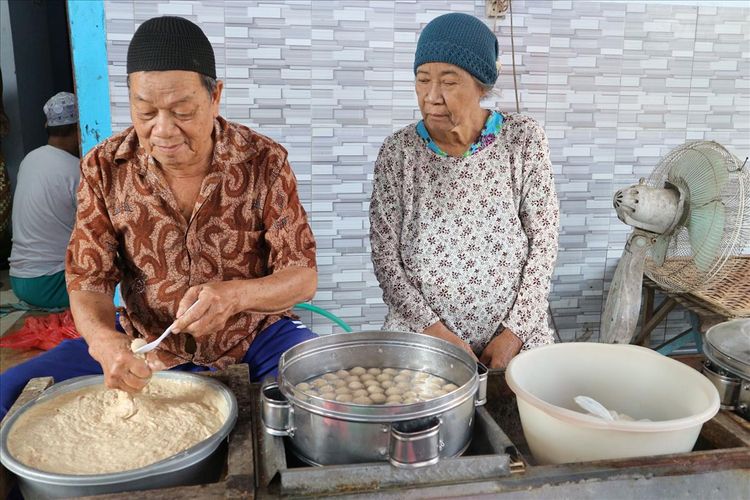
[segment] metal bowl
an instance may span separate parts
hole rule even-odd
[[[261,393],[263,419],[266,430],[269,434],[288,436],[294,452],[303,460],[314,465],[357,463],[388,460],[395,466],[414,467],[436,463],[440,458],[461,455],[470,442],[475,406],[484,404],[486,389],[486,368],[480,365],[466,352],[453,344],[422,334],[380,331],[370,331],[326,336],[303,342],[285,352],[279,361],[279,383],[266,385]],[[328,372],[355,367],[387,367],[425,371],[446,379],[459,386],[455,391],[428,401],[390,406],[382,405],[362,405],[332,401],[309,395],[297,389],[296,384]]]
[[[55,384],[33,400],[24,405],[5,422],[0,430],[0,460],[4,466],[17,475],[21,491],[26,499],[83,496],[186,485],[205,482],[207,478],[218,479],[224,464],[221,446],[234,426],[238,415],[237,401],[233,393],[221,383],[210,378],[190,373],[173,371],[156,372],[153,377],[204,384],[208,390],[217,391],[224,399],[227,405],[228,418],[220,429],[210,437],[175,455],[141,468],[116,473],[77,475],[52,473],[32,468],[16,460],[10,453],[8,447],[8,436],[15,422],[27,411],[37,404],[54,398],[58,395],[74,391],[90,386],[103,384],[104,375],[79,377]]]

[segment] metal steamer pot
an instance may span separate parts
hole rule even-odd
[[[225,463],[222,448],[238,417],[238,406],[234,394],[220,382],[200,375],[185,372],[163,371],[154,373],[154,377],[204,385],[206,391],[215,390],[226,403],[227,419],[219,430],[204,440],[177,454],[141,468],[121,472],[73,475],[42,471],[20,462],[11,455],[8,448],[8,436],[15,422],[36,405],[65,393],[71,392],[90,386],[103,384],[104,377],[100,375],[80,377],[57,383],[23,406],[6,420],[0,430],[0,459],[3,465],[18,476],[21,491],[26,499],[40,499],[85,496],[197,484],[209,480],[218,480]],[[84,448],[92,443],[83,443]]]
[[[460,348],[445,341],[422,334],[382,331],[330,335],[306,341],[285,352],[280,359],[278,381],[264,386],[261,393],[262,417],[266,432],[276,436],[287,436],[293,452],[305,462],[314,465],[350,464],[388,460],[397,467],[417,467],[437,463],[441,457],[451,457],[461,455],[470,443],[474,422],[475,406],[483,405],[486,400],[487,369]],[[361,405],[331,401],[308,395],[295,388],[296,384],[326,373],[355,366],[404,369],[424,371],[443,378],[459,386],[456,390],[435,399],[419,403],[395,405]]]
[[[734,411],[750,421],[750,318],[732,320],[718,324],[708,329],[706,333],[703,348],[706,359],[704,363],[702,372],[716,387],[719,392],[722,409]]]

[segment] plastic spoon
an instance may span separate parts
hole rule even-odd
[[[597,401],[587,396],[576,396],[574,400],[576,404],[588,412],[607,421],[613,421],[615,420],[613,416],[607,408]]]
[[[173,322],[157,339],[136,349],[133,353],[136,354],[142,354],[147,353],[155,349],[171,332],[174,326],[175,322]],[[185,312],[183,315],[187,314],[200,302],[197,299]]]

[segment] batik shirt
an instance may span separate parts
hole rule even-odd
[[[372,259],[388,310],[384,329],[420,332],[440,320],[479,354],[491,339],[507,327],[523,341],[524,349],[553,342],[553,333],[548,325],[547,300],[557,249],[559,212],[546,136],[542,128],[531,118],[518,114],[505,115],[498,135],[486,144],[481,140],[475,153],[461,157],[442,156],[428,145],[418,131],[418,124],[409,125],[386,139],[376,160],[373,192],[370,208]]]
[[[112,295],[116,282],[121,281],[125,310],[121,311],[120,322],[128,336],[153,340],[174,320],[180,301],[190,287],[209,282],[259,278],[290,267],[316,268],[315,242],[297,191],[296,180],[288,162],[286,150],[274,141],[243,126],[217,117],[214,126],[214,149],[211,167],[203,181],[190,220],[185,220],[158,164],[140,145],[132,127],[100,143],[82,160],[76,223],[66,257],[66,275],[68,290],[92,291]],[[202,365],[223,368],[241,360],[255,336],[262,330],[290,312],[268,315],[245,312],[230,317],[224,329],[193,340],[185,333],[168,336],[160,346],[156,355],[169,367],[190,361]]]

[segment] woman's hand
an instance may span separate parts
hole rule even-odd
[[[184,332],[188,333],[195,337],[205,336],[223,329],[231,317],[241,311],[239,295],[239,289],[242,281],[226,281],[224,282],[212,282],[192,287],[186,292],[181,301],[177,313],[177,318],[172,329],[173,334]],[[201,301],[188,312],[189,308],[198,300]]]
[[[510,329],[506,328],[488,344],[480,355],[480,361],[489,368],[506,368],[511,359],[521,350],[523,343]]]
[[[434,324],[424,329],[424,333],[431,336],[445,340],[465,350],[476,360],[476,356],[469,345],[454,333],[447,328],[440,320]]]

